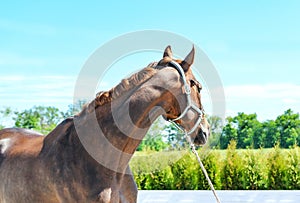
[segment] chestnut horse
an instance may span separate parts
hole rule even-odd
[[[122,80],[120,84],[108,91],[98,93],[95,99],[85,106],[79,114],[62,122],[51,132],[45,137],[33,131],[15,128],[0,130],[0,203],[53,203],[74,202],[133,203],[137,201],[137,188],[128,164],[136,149],[154,120],[161,115],[167,120],[175,122],[199,145],[205,144],[209,135],[209,125],[205,117],[200,95],[201,85],[195,78],[191,69],[194,59],[194,47],[184,60],[173,59],[171,48],[169,45],[165,50],[162,59],[157,63],[151,63],[145,68],[126,79]]]

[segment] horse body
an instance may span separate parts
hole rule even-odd
[[[47,178],[45,175],[47,171],[41,161],[38,157],[41,150],[44,137],[39,134],[32,131],[28,131],[23,129],[5,129],[0,131],[0,137],[1,153],[2,157],[0,159],[0,202],[41,202],[46,198],[42,198],[49,193],[49,185],[45,184]],[[5,139],[5,143],[1,143]],[[51,200],[44,202],[50,202]]]
[[[137,190],[133,179],[130,173],[121,175],[106,168],[99,164],[92,158],[88,154],[83,147],[80,150],[79,140],[74,137],[70,137],[68,131],[72,130],[73,121],[70,119],[62,123],[55,129],[61,132],[63,136],[56,139],[58,144],[49,151],[43,151],[42,147],[45,147],[45,137],[32,131],[26,131],[23,129],[7,129],[0,131],[0,140],[6,139],[10,139],[10,143],[6,143],[8,146],[2,155],[4,155],[0,161],[0,202],[7,203],[11,202],[14,203],[41,202],[45,203],[64,202],[118,202],[120,198],[123,200],[119,202],[135,202]],[[64,151],[59,149],[64,147]],[[128,166],[127,173],[130,170]],[[130,193],[126,192],[130,189]],[[127,183],[124,186],[123,182]]]
[[[0,132],[0,203],[44,202],[42,203],[82,202],[123,203],[134,203],[137,199],[137,188],[129,167],[129,162],[136,149],[153,122],[158,116],[162,115],[167,119],[173,119],[179,116],[186,103],[182,88],[181,75],[172,67],[167,66],[172,59],[171,48],[167,47],[164,54],[164,58],[157,64],[153,64],[127,79],[122,81],[119,85],[107,92],[102,92],[77,115],[62,122],[51,132],[46,137],[33,132],[20,129],[5,129]],[[202,144],[207,140],[208,132],[208,123],[204,117],[201,126],[190,136]],[[197,117],[194,112],[189,111],[189,115],[175,122],[189,130],[196,123]],[[194,50],[180,63],[185,70],[187,80],[195,81],[190,69],[193,60]],[[191,93],[192,98],[198,106],[202,108],[197,86]],[[191,88],[195,83],[190,82]]]

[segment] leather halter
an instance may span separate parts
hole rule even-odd
[[[171,67],[174,67],[179,73],[182,79],[184,85],[184,89],[187,101],[187,105],[183,111],[177,118],[170,120],[168,120],[176,126],[176,127],[185,132],[186,135],[191,135],[197,128],[200,124],[200,126],[203,131],[203,127],[201,123],[202,120],[204,115],[204,112],[194,104],[192,103],[191,96],[191,89],[186,79],[183,68],[176,62],[174,61],[168,62],[174,66]],[[176,121],[181,119],[186,115],[189,110],[193,110],[197,112],[198,113],[198,117],[196,122],[192,128],[188,131],[182,127],[182,126],[175,122]]]

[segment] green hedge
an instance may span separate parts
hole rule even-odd
[[[292,189],[300,189],[300,148],[296,147],[289,149],[282,149],[275,147],[271,149],[247,150],[239,150],[235,149],[236,143],[232,141],[227,150],[208,150],[202,149],[198,151],[205,167],[216,189],[235,190],[260,190],[275,189],[279,190]],[[204,176],[194,155],[190,152],[184,152],[158,152],[138,153],[134,157],[130,164],[137,184],[139,189],[144,190],[166,190],[170,189],[179,190],[206,190],[210,188]]]

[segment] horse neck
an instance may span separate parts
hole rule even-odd
[[[103,137],[105,144],[100,145],[105,148],[106,152],[111,152],[115,157],[119,157],[119,164],[124,167],[128,165],[129,160],[146,134],[154,120],[167,111],[168,111],[172,103],[172,99],[173,95],[168,90],[172,86],[177,86],[177,91],[181,91],[181,89],[178,85],[178,80],[170,80],[173,81],[177,81],[176,85],[167,84],[170,86],[166,88],[166,84],[169,83],[168,74],[158,74],[149,80],[127,91],[119,97],[106,104],[96,108],[96,115]],[[175,74],[178,79],[178,74],[175,70]],[[174,77],[174,71],[172,73]],[[173,88],[172,92],[175,92]]]
[[[72,156],[77,157],[79,161],[88,157],[92,157],[91,162],[97,161],[101,165],[110,170],[121,173],[125,173],[128,164],[134,152],[156,118],[169,110],[172,105],[172,98],[176,89],[181,90],[180,86],[171,83],[178,83],[178,73],[175,71],[177,79],[174,79],[174,70],[171,75],[167,72],[160,74],[156,74],[150,79],[142,83],[137,85],[111,101],[96,107],[94,101],[78,115],[66,123],[62,123],[51,133],[46,138],[44,149],[44,153],[48,154],[50,150],[54,157],[58,148],[61,153],[67,153],[63,148],[67,145],[74,149]],[[173,94],[169,92],[171,88]],[[62,147],[59,148],[60,142]]]

